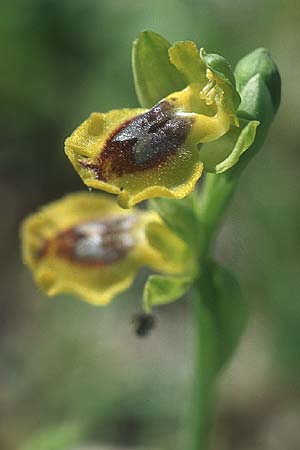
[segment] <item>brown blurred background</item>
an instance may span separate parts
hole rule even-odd
[[[216,250],[217,258],[233,269],[239,278],[252,311],[252,318],[239,350],[219,385],[219,417],[215,435],[215,450],[295,450],[300,448],[300,300],[299,254],[300,190],[298,170],[300,163],[299,141],[300,71],[299,47],[300,37],[300,3],[295,0],[163,0],[2,0],[0,10],[0,80],[1,112],[0,195],[2,211],[0,225],[1,266],[0,281],[0,450],[74,450],[90,444],[100,448],[107,446],[184,450],[193,352],[193,317],[188,298],[160,309],[157,328],[148,339],[140,340],[134,336],[130,318],[140,309],[142,277],[138,279],[132,291],[119,297],[109,308],[95,308],[67,296],[49,299],[36,290],[30,274],[21,262],[18,232],[21,219],[39,206],[66,193],[85,189],[63,153],[63,140],[90,112],[137,105],[130,66],[131,43],[142,29],[153,29],[171,40],[192,39],[208,51],[222,54],[234,65],[244,54],[259,46],[269,47],[281,72],[283,84],[283,101],[264,148],[245,172],[227,216]]]

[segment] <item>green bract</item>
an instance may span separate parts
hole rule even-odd
[[[147,312],[151,311],[152,307],[166,304],[170,303],[182,297],[189,290],[191,286],[193,281],[193,277],[181,276],[173,276],[155,275],[151,275],[148,279],[146,283],[144,288],[143,303],[144,308]]]

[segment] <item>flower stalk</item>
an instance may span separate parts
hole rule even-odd
[[[196,336],[195,355],[195,369],[192,407],[192,428],[190,446],[190,450],[210,450],[211,435],[213,427],[214,383],[219,371],[227,361],[237,344],[236,340],[231,350],[219,364],[218,360],[220,349],[218,339],[224,339],[218,308],[219,299],[213,275],[213,267],[209,259],[210,250],[227,207],[234,193],[243,170],[248,164],[254,155],[259,151],[265,140],[269,127],[280,102],[280,78],[275,65],[270,63],[269,56],[265,49],[260,50],[253,53],[268,57],[260,66],[267,67],[267,82],[270,78],[279,81],[279,85],[273,82],[271,90],[267,91],[260,78],[265,74],[252,73],[250,83],[260,85],[252,99],[248,92],[242,101],[241,107],[245,115],[249,114],[261,121],[261,125],[256,138],[249,152],[242,158],[239,164],[222,174],[207,174],[199,197],[199,213],[203,229],[203,237],[200,249],[201,259],[200,263],[201,271],[199,276],[194,285],[195,294],[194,303]],[[236,69],[241,71],[244,78],[247,66],[247,58],[245,58]],[[253,54],[249,54],[249,68],[253,71]],[[249,86],[249,80],[243,79],[244,85]],[[275,72],[272,77],[270,66]],[[260,91],[259,98],[257,92]],[[264,90],[264,95],[260,94]]]
[[[192,403],[191,410],[192,416],[191,425],[192,423],[190,446],[190,450],[209,450],[212,436],[212,432],[214,421],[214,391],[215,371],[217,354],[216,325],[211,308],[213,309],[215,293],[208,267],[205,265],[202,274],[195,284],[194,293],[195,338],[194,384],[192,391]]]
[[[201,206],[200,210],[203,238],[200,245],[200,258],[199,265],[201,269],[199,276],[194,284],[193,298],[195,333],[195,352],[194,371],[192,393],[190,443],[189,450],[210,450],[213,429],[214,425],[215,381],[218,371],[219,346],[218,339],[220,331],[218,327],[218,309],[217,292],[214,285],[213,270],[209,257],[212,246],[226,208],[234,192],[238,180],[219,175],[208,174],[205,180],[200,198]]]

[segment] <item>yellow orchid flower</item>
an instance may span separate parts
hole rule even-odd
[[[187,269],[185,261],[191,261],[186,245],[166,227],[155,212],[135,210],[127,211],[119,207],[115,202],[101,194],[83,193],[75,193],[67,196],[44,207],[38,212],[28,217],[24,222],[21,229],[21,236],[23,244],[23,259],[33,273],[37,285],[50,296],[60,293],[69,293],[74,294],[93,304],[104,305],[110,302],[112,298],[129,287],[132,283],[138,269],[142,266],[147,266],[163,273],[180,274]]]
[[[227,132],[232,124],[238,126],[235,103],[232,96],[237,92],[223,80],[219,73],[206,64],[206,55],[204,50],[200,54],[194,42],[180,42],[169,48],[169,61],[187,82],[184,89],[169,94],[149,109],[127,109],[113,110],[106,113],[94,113],[78,127],[66,141],[65,152],[84,182],[87,186],[118,195],[118,203],[124,208],[128,208],[146,199],[160,196],[181,199],[189,194],[202,174],[203,166],[199,153],[199,144],[210,142],[219,138]]]

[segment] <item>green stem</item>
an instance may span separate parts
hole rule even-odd
[[[207,174],[201,192],[201,196],[199,200],[199,212],[200,220],[204,227],[203,247],[200,254],[204,258],[205,258],[213,241],[226,209],[226,208],[230,201],[237,185],[239,177],[231,176],[230,172],[218,175],[212,174]]]
[[[251,147],[240,159],[239,163],[226,172],[218,175],[207,174],[198,200],[200,207],[195,208],[198,212],[201,225],[199,247],[200,261],[199,259],[200,274],[195,286],[198,295],[195,301],[195,310],[197,337],[195,380],[193,403],[193,438],[191,450],[210,450],[210,435],[212,424],[212,406],[214,394],[213,390],[215,378],[218,371],[217,359],[219,351],[217,342],[219,330],[216,320],[217,296],[208,260],[211,248],[225,211],[236,188],[240,175],[249,162],[261,147],[266,137],[268,129],[274,114],[267,108],[272,104],[268,100],[268,93],[267,98],[262,103],[256,102],[254,97],[245,98],[241,106],[241,114],[245,114],[253,119],[258,119],[261,123],[258,129],[255,141]]]
[[[195,372],[192,409],[192,437],[191,450],[210,450],[210,446],[211,430],[213,426],[214,382],[216,373],[217,357],[217,333],[215,320],[211,308],[213,307],[214,289],[209,271],[208,265],[205,265],[201,275],[195,287],[195,293],[194,306],[196,326],[196,353]]]
[[[210,439],[213,422],[214,384],[216,375],[218,350],[217,345],[218,331],[214,313],[216,294],[208,260],[210,249],[224,213],[236,187],[239,177],[233,177],[229,174],[215,175],[207,174],[201,194],[201,198],[199,202],[201,206],[200,219],[203,226],[203,237],[201,241],[199,250],[200,258],[199,265],[201,269],[200,275],[195,285],[196,296],[194,300],[196,327],[196,357],[192,412],[192,435],[191,450],[210,450]]]

